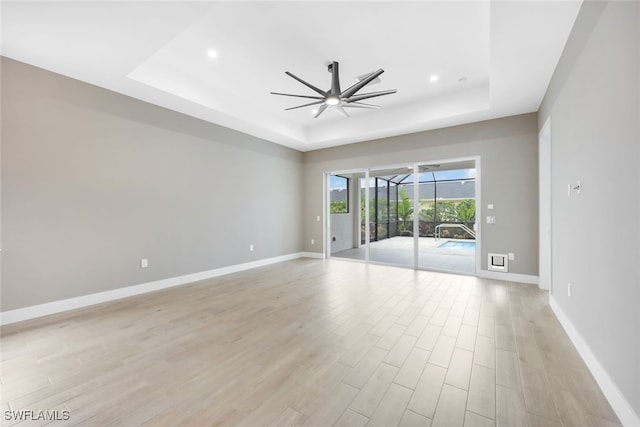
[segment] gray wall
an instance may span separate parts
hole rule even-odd
[[[552,196],[552,294],[598,360],[634,409],[640,415],[640,239],[640,130],[640,91],[639,46],[640,10],[638,2],[585,2],[539,112],[539,127],[551,116]],[[582,194],[567,198],[567,184],[574,183],[579,179],[583,184]],[[572,297],[567,297],[567,283],[573,284]]]
[[[301,248],[302,153],[11,60],[2,58],[2,311],[138,284],[255,260],[299,252]],[[149,269],[140,269],[140,258],[149,258]],[[263,183],[268,183],[274,191],[263,191]],[[255,252],[249,252],[249,244],[255,245]]]
[[[531,275],[538,275],[538,251],[537,120],[536,113],[512,117],[377,140],[308,152],[304,156],[304,251],[321,252],[322,223],[316,221],[316,216],[322,216],[322,188],[323,172],[371,167],[473,156],[481,156],[481,193],[483,208],[481,221],[489,214],[485,207],[489,202],[495,205],[491,214],[496,216],[496,225],[487,225],[479,221],[482,232],[482,268],[486,269],[487,252],[515,252],[516,260],[509,263],[510,272]],[[311,239],[315,239],[317,245],[311,245]]]
[[[342,214],[331,214],[330,223],[331,231],[330,235],[331,239],[331,253],[353,248],[353,212]],[[334,237],[336,241],[332,241]]]

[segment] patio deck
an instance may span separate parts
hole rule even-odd
[[[461,240],[443,238],[436,241],[435,238],[419,237],[419,260],[418,267],[423,269],[452,272],[466,274],[475,274],[475,249],[448,247],[444,248],[440,247],[444,242]],[[406,237],[399,236],[370,243],[370,262],[410,267],[413,268],[414,260],[413,237]],[[365,246],[332,253],[331,257],[359,260],[365,260]]]

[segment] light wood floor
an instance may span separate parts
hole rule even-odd
[[[297,260],[180,287],[2,328],[2,409],[69,410],[71,425],[189,425],[442,426],[619,426],[617,418],[548,306],[546,294],[533,286],[343,261]]]

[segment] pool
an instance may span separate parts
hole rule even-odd
[[[443,243],[438,246],[438,248],[459,249],[475,250],[475,241],[451,241],[451,240]]]

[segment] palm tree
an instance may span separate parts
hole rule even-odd
[[[475,221],[475,201],[471,199],[465,199],[459,203],[456,207],[458,219],[460,220],[460,222],[473,228],[473,224]],[[465,235],[469,235],[470,238],[474,237],[468,234],[470,233],[465,233]]]
[[[408,222],[412,221],[413,208],[411,200],[409,199],[407,191],[404,189],[399,189],[399,195],[401,199],[398,204],[398,216],[401,221],[399,225],[399,231],[404,232],[409,230],[409,227],[407,225]]]
[[[460,221],[463,223],[475,222],[475,202],[471,199],[467,199],[460,202],[457,206],[457,215]]]

